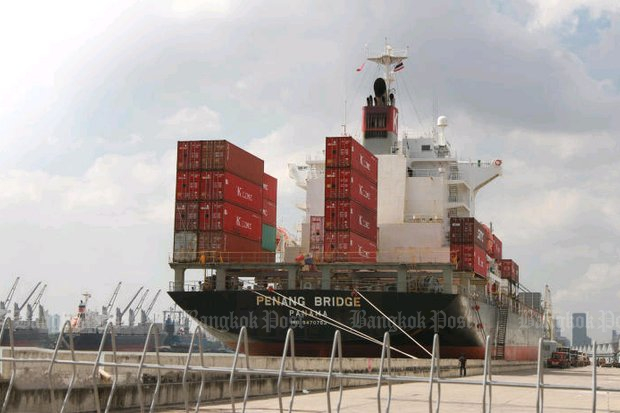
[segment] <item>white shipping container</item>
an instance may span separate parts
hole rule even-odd
[[[197,242],[198,238],[196,232],[184,231],[175,232],[174,237],[174,243],[173,262],[195,262],[197,258]]]

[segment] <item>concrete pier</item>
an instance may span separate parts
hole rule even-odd
[[[440,412],[479,413],[482,409],[482,385],[442,384]],[[499,413],[532,412],[536,411],[536,389],[497,386],[492,388],[492,411]],[[592,391],[574,390],[549,390],[544,391],[544,411],[549,413],[584,412],[593,412]],[[426,383],[397,384],[392,387],[392,399],[389,411],[398,412],[416,412],[429,411],[428,399],[429,385]],[[377,412],[377,388],[371,387],[344,390],[340,412],[348,413]],[[589,386],[592,381],[592,367],[585,367],[563,370],[545,370],[545,383]],[[305,394],[300,392],[295,398],[293,411],[308,413],[327,411],[326,396],[325,392],[312,392]],[[597,412],[620,412],[620,393],[597,392]],[[598,386],[620,388],[620,368],[598,368]],[[528,372],[515,373],[493,374],[493,379],[522,383],[535,383],[537,374]],[[248,403],[247,412],[278,411],[278,399],[271,399],[255,400]],[[229,403],[217,405],[205,405],[200,411],[215,413],[233,412]],[[386,406],[388,389],[385,385],[382,390],[382,410]],[[332,410],[337,405],[338,391],[332,391]],[[286,397],[283,403],[287,409],[290,398]],[[183,411],[171,409],[168,413],[177,413]],[[437,397],[436,386],[434,392],[434,401]],[[469,377],[482,379],[481,375]],[[242,406],[238,402],[237,411]]]

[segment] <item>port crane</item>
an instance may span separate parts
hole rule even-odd
[[[544,311],[543,316],[544,324],[543,322],[544,332],[544,338],[550,340],[555,341],[555,328],[553,316],[551,295],[551,291],[548,285],[545,285],[544,294],[544,305],[543,309]]]
[[[41,289],[37,295],[33,304],[32,305],[28,304],[27,307],[27,317],[26,317],[28,321],[32,321],[33,315],[37,308],[39,307],[40,301],[47,287],[47,284],[44,284],[43,288]],[[41,313],[39,318],[43,318]]]
[[[107,317],[110,313],[117,298],[122,282],[119,282],[106,306],[102,308],[102,314]]]
[[[129,309],[129,326],[133,326],[135,322],[135,317],[139,310],[140,311],[145,300],[150,290],[148,289],[147,288],[139,300],[138,303],[134,309]]]
[[[146,324],[148,320],[148,317],[152,310],[157,299],[161,292],[161,289],[157,291],[157,292],[146,310],[142,310],[141,313],[141,321],[140,319],[141,324]]]
[[[144,289],[144,287],[140,287],[140,288],[135,294],[128,304],[127,305],[122,311],[118,308],[117,307],[116,316],[116,323],[119,327],[122,323],[122,318],[124,315],[129,309],[142,290]]]
[[[18,320],[20,315],[21,310],[25,307],[40,285],[42,283],[39,281],[35,286],[22,304],[21,307],[16,301],[14,304],[13,316],[14,320]]]
[[[21,277],[17,277],[12,286],[8,294],[6,299],[4,301],[0,302],[0,319],[4,317],[8,312],[8,309],[11,301],[16,290],[16,288]]]

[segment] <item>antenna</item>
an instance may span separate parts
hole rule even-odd
[[[342,124],[343,130],[343,136],[347,136],[346,126],[347,120],[347,101],[345,98],[344,103],[344,123]]]

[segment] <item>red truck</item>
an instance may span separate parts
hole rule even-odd
[[[568,353],[562,352],[553,352],[551,356],[547,361],[547,368],[566,368],[570,367],[570,361]]]

